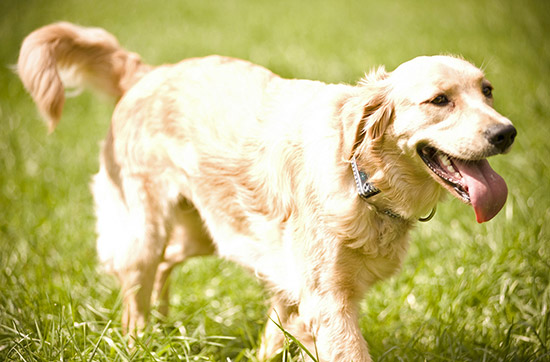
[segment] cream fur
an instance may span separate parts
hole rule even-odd
[[[397,272],[408,249],[407,233],[419,217],[428,214],[445,192],[415,152],[420,142],[434,143],[455,157],[470,158],[489,155],[482,131],[493,124],[509,124],[481,94],[480,85],[485,79],[481,71],[462,59],[444,56],[416,58],[390,73],[380,67],[355,86],[326,84],[316,81],[283,79],[258,65],[217,55],[154,68],[141,63],[138,56],[121,49],[114,37],[100,29],[83,28],[69,23],[58,23],[36,30],[23,42],[18,67],[19,75],[53,130],[60,118],[65,96],[57,69],[67,67],[72,69],[70,82],[80,86],[90,83],[119,98],[100,158],[100,170],[91,183],[96,205],[99,258],[105,267],[119,277],[125,295],[123,325],[131,333],[144,327],[153,295],[166,311],[168,294],[166,282],[173,266],[192,256],[215,253],[248,267],[270,286],[274,295],[271,316],[324,361],[371,361],[358,324],[358,303],[370,285]],[[354,153],[361,167],[382,192],[366,202],[358,197],[349,161]],[[460,97],[459,112],[450,113],[424,103],[441,88],[452,88]],[[268,321],[259,355],[264,360],[274,355],[282,346],[282,334],[274,324]],[[395,219],[381,212],[389,208],[403,217]]]

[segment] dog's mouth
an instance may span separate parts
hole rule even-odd
[[[431,146],[419,146],[417,150],[420,157],[427,166],[436,180],[462,201],[473,206],[476,216],[477,221],[480,223],[490,220],[502,209],[507,197],[507,187],[502,177],[493,170],[486,159],[476,160],[464,160],[453,157]]]

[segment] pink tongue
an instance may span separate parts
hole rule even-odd
[[[454,164],[463,177],[467,187],[471,202],[475,212],[478,223],[482,223],[490,220],[498,213],[505,204],[508,190],[505,182],[502,177],[495,172],[490,166],[487,160],[468,162],[453,159]]]

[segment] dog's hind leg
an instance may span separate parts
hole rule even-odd
[[[167,227],[165,207],[159,199],[151,193],[159,187],[148,180],[130,177],[125,177],[124,182],[124,187],[129,214],[129,221],[126,226],[131,228],[129,232],[131,239],[124,256],[121,255],[121,261],[116,272],[120,280],[124,299],[124,306],[122,323],[125,330],[130,333],[139,332],[145,327],[151,304],[151,297],[158,267],[162,261],[163,255],[168,241],[169,231]]]
[[[98,256],[104,267],[120,279],[123,296],[123,307],[122,326],[124,331],[134,335],[145,327],[151,303],[151,296],[156,272],[166,245],[166,228],[162,213],[149,192],[152,188],[144,178],[128,176],[121,178],[114,178],[102,163],[99,173],[94,177],[92,188],[96,205],[97,227],[98,238],[97,243]]]
[[[184,261],[189,257],[212,254],[215,250],[212,240],[204,229],[202,221],[196,209],[189,203],[185,200],[181,200],[174,208],[170,220],[170,234],[168,244],[164,252],[162,260],[158,266],[153,291],[153,298],[154,304],[158,305],[158,309],[161,314],[165,316],[168,314],[169,302],[169,278],[174,266]]]
[[[157,266],[158,266],[158,258],[150,260],[146,263],[141,263],[140,266],[132,265],[128,265],[117,273],[121,282],[123,297],[123,305],[122,326],[124,332],[134,336],[145,328],[151,304],[151,295]]]

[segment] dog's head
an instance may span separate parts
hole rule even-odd
[[[400,159],[416,166],[438,183],[459,199],[473,206],[478,222],[488,221],[498,213],[506,201],[507,189],[505,182],[489,165],[485,158],[509,151],[516,135],[516,130],[510,121],[493,109],[492,87],[481,70],[464,60],[447,56],[418,57],[401,65],[390,74],[380,70],[360,84],[371,93],[358,129],[355,147],[359,141],[366,143],[387,144],[398,148]]]

